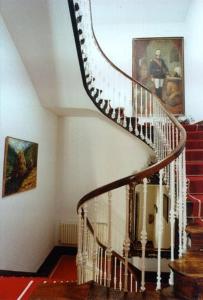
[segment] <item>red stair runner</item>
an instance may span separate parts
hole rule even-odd
[[[196,124],[192,125],[188,124],[184,126],[187,132],[186,153],[186,173],[189,180],[189,190],[188,201],[193,202],[193,207],[191,215],[195,220],[195,221],[199,223],[203,226],[203,221],[201,221],[201,217],[203,217],[203,125]]]

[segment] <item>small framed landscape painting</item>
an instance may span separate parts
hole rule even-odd
[[[139,38],[133,39],[132,48],[132,77],[138,81],[156,95],[160,98],[170,112],[176,115],[183,115],[185,111],[184,88],[184,68],[183,45],[183,37],[156,37],[154,38]],[[136,95],[135,95],[134,86],[132,90],[133,103],[134,103]]]
[[[4,197],[12,194],[26,191],[32,189],[36,187],[37,177],[37,166],[38,148],[38,144],[32,142],[19,139],[11,137],[6,137],[5,144],[4,164],[3,181],[3,189],[2,196]]]

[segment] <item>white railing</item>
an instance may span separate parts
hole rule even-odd
[[[139,287],[143,292],[146,288],[145,279],[145,257],[147,238],[147,226],[148,178],[156,172],[159,177],[159,192],[157,200],[156,232],[157,242],[157,279],[156,290],[161,289],[161,253],[164,232],[163,219],[163,205],[164,197],[163,188],[165,189],[170,201],[170,231],[171,261],[174,261],[175,235],[175,219],[178,223],[179,243],[178,247],[180,258],[186,250],[186,189],[185,156],[184,146],[186,137],[184,129],[170,113],[164,107],[161,100],[138,82],[134,80],[114,65],[106,56],[98,43],[93,30],[91,8],[89,1],[85,0],[71,1],[74,14],[72,19],[84,85],[89,95],[98,108],[107,116],[149,145],[154,151],[156,158],[152,165],[141,172],[117,181],[92,192],[81,199],[78,206],[78,254],[77,258],[78,270],[78,282],[82,283],[92,279],[102,285],[126,291],[136,291],[139,285],[135,275],[129,268],[129,251],[130,247],[129,230],[129,184],[143,184],[143,206],[142,227],[140,239],[142,251],[141,276],[141,283]],[[115,219],[116,201],[123,207],[123,218]],[[119,188],[123,191],[124,186],[126,190],[126,195],[119,198],[114,197],[115,189]],[[103,234],[104,238],[98,238],[98,224],[105,224]],[[115,241],[114,236],[115,232],[115,224],[120,237],[120,241]],[[169,283],[173,285],[173,275],[171,271]],[[113,255],[115,250],[121,257]],[[132,100],[132,88],[134,97]]]

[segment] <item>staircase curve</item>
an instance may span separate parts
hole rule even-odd
[[[187,247],[186,225],[187,221],[186,210],[186,184],[185,153],[186,131],[173,115],[167,111],[161,99],[144,86],[117,67],[106,55],[100,46],[94,31],[92,14],[90,1],[78,0],[69,0],[68,2],[82,78],[84,87],[90,99],[105,116],[148,145],[154,151],[156,158],[152,164],[143,170],[134,174],[109,183],[94,190],[82,197],[77,205],[78,219],[78,252],[77,257],[78,283],[83,284],[91,280],[102,286],[126,292],[146,291],[145,272],[146,264],[145,259],[147,236],[147,222],[148,184],[153,176],[157,174],[158,185],[157,208],[157,278],[156,289],[161,290],[161,253],[163,233],[163,198],[166,191],[170,201],[170,210],[169,214],[170,226],[170,260],[174,262],[175,244],[175,223],[178,223],[178,256],[182,257]],[[132,221],[131,216],[132,205],[137,185],[141,186],[143,196],[142,198],[141,235],[140,239],[141,245],[141,261],[140,272],[130,262],[130,251],[131,235],[130,230]],[[174,285],[174,275],[171,269],[169,284]],[[132,102],[132,87],[134,91],[135,96]],[[121,209],[115,211],[119,204]]]

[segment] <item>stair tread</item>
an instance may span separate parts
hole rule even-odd
[[[191,179],[189,180],[192,181],[203,181],[203,176],[201,175],[187,175],[187,178]]]
[[[203,149],[199,148],[201,149],[197,148],[199,149],[186,149],[186,152],[203,152]]]
[[[198,200],[196,201],[201,200],[202,202],[203,198],[203,194],[189,194],[188,197],[189,200]]]
[[[203,161],[201,160],[193,160],[195,161],[189,160],[191,161],[187,161],[186,164],[191,165],[203,165]]]
[[[203,234],[203,227],[199,226],[198,224],[193,224],[195,225],[188,225],[186,228],[186,232],[188,233],[195,234],[195,233],[199,234]]]
[[[187,256],[187,257],[180,259],[173,261],[175,262],[170,262],[169,265],[173,271],[185,276],[194,278],[199,279],[203,279],[203,261],[202,257],[197,256]]]

